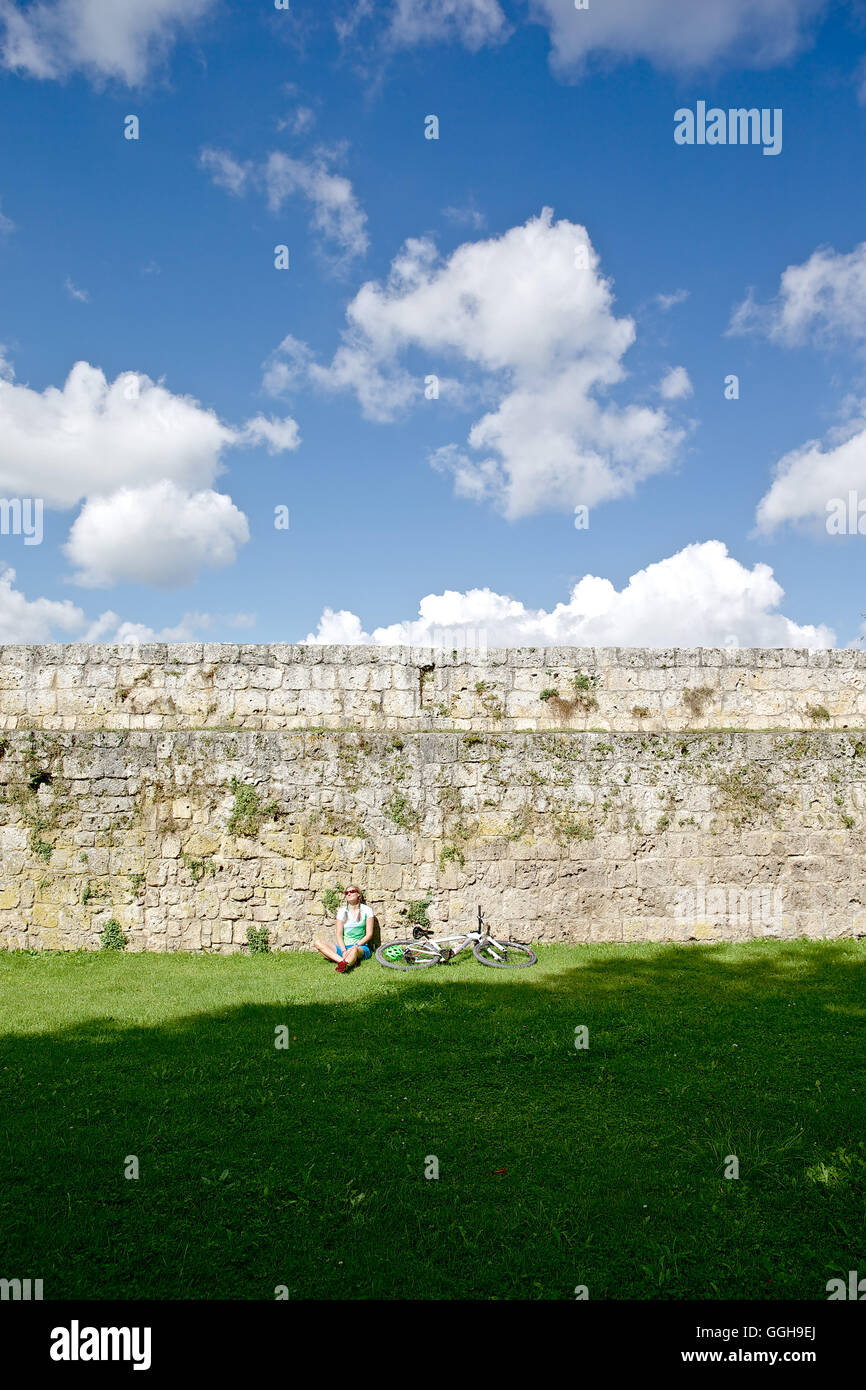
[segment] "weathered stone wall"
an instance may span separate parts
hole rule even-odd
[[[847,650],[666,650],[563,648],[450,652],[429,649],[271,645],[165,644],[134,647],[70,645],[0,648],[0,728],[161,730],[204,727],[284,730],[317,727],[405,731],[455,729],[502,731],[576,729],[674,731],[699,728],[762,729],[863,728],[866,724],[866,652]]]
[[[304,948],[326,924],[321,894],[355,879],[363,884],[388,938],[400,933],[407,904],[431,895],[430,920],[456,930],[470,925],[480,902],[499,931],[526,940],[610,941],[740,939],[756,936],[837,936],[866,931],[863,872],[866,736],[836,731],[675,733],[348,731],[16,731],[0,735],[0,942],[12,947],[96,947],[106,921],[117,918],[135,949],[236,951],[246,940],[247,925],[267,925],[277,946]],[[813,668],[822,677],[824,704],[835,707],[828,668]],[[34,669],[60,674],[66,667],[35,659]]]

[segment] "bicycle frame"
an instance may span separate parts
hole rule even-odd
[[[427,938],[424,943],[420,942],[417,945],[423,949],[423,944],[436,949],[441,953],[453,943],[460,942],[453,949],[453,956],[457,955],[470,944],[477,943],[488,947],[501,958],[502,946],[496,939],[490,936],[484,931],[475,930],[463,935],[458,935],[445,937]]]

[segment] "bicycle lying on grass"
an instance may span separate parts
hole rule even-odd
[[[405,971],[424,968],[451,960],[472,942],[474,956],[481,964],[501,968],[522,968],[536,963],[537,957],[530,947],[513,941],[500,941],[490,935],[485,928],[481,906],[478,907],[478,928],[463,935],[433,938],[432,930],[414,926],[412,941],[397,941],[384,944],[377,949],[376,957],[380,964],[389,968]]]

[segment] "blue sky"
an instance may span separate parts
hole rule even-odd
[[[0,543],[0,640],[433,641],[452,645],[481,631],[487,644],[839,646],[857,642],[863,624],[862,535],[827,533],[833,498],[866,497],[866,232],[864,178],[866,20],[862,6],[818,0],[601,0],[578,12],[571,0],[388,0],[377,5],[225,0],[48,0],[34,4],[0,2],[0,345],[0,499],[43,499],[43,543],[26,545],[10,509]],[[675,144],[675,111],[709,107],[782,111],[782,147]],[[274,268],[276,246],[289,247],[289,269]],[[739,399],[724,398],[728,375],[739,377]],[[124,138],[127,116],[139,118],[139,139]],[[427,116],[439,118],[438,140],[424,138]],[[588,528],[575,528],[576,506],[588,506]],[[425,380],[439,378],[439,399],[425,398]],[[274,526],[276,507],[288,508],[289,529]]]

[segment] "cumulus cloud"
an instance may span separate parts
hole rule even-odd
[[[773,301],[765,305],[756,304],[752,291],[734,312],[728,331],[732,334],[755,332],[761,334],[784,346],[796,346],[810,341],[822,346],[842,339],[861,344],[866,341],[866,240],[849,253],[837,253],[832,248],[820,247],[802,264],[788,266],[781,276],[779,292]]]
[[[662,397],[667,400],[674,400],[686,398],[693,394],[693,387],[687,371],[684,367],[679,366],[670,370],[659,384],[659,390]]]
[[[489,499],[510,519],[551,508],[570,510],[577,504],[591,505],[630,493],[641,479],[670,466],[683,435],[664,410],[615,402],[609,393],[627,377],[621,360],[636,336],[632,319],[614,317],[612,290],[584,227],[564,220],[554,223],[550,208],[540,215],[498,237],[464,244],[443,261],[430,239],[409,239],[392,263],[387,283],[366,282],[349,305],[343,339],[328,367],[310,361],[309,350],[290,338],[285,369],[289,382],[302,374],[323,389],[354,391],[366,418],[387,422],[423,396],[423,376],[410,374],[401,359],[410,349],[422,352],[432,373],[436,359],[462,363],[464,378],[496,406],[473,424],[465,445],[447,443],[430,459],[435,468],[453,473],[457,490],[464,495]],[[270,385],[280,385],[280,353],[267,366]]]
[[[249,628],[255,625],[254,614],[216,615],[194,611],[184,614],[176,624],[157,629],[146,624],[128,621],[119,621],[114,614],[107,615],[114,620],[112,641],[118,645],[135,645],[154,642],[167,643],[187,642],[198,639],[207,634],[218,620],[229,627]]]
[[[239,428],[228,425],[191,397],[175,395],[143,374],[128,371],[109,383],[102,371],[84,361],[74,365],[62,390],[51,386],[40,392],[13,381],[11,368],[0,382],[0,495],[41,497],[48,507],[69,508],[86,499],[86,506],[72,529],[67,553],[78,567],[77,582],[88,585],[132,581],[150,583],[189,582],[189,564],[211,562],[196,537],[205,537],[210,554],[221,564],[232,561],[237,546],[247,540],[246,521],[229,500],[210,487],[223,468],[222,455],[229,448],[264,444],[272,452],[297,448],[299,437],[296,422],[257,416]],[[147,533],[147,524],[158,516],[157,497],[166,502],[162,543]],[[155,567],[154,556],[162,550],[162,561]]]
[[[0,644],[40,644],[54,641],[111,642],[118,645],[135,644],[142,642],[180,642],[194,640],[204,635],[218,622],[228,627],[247,628],[255,625],[255,615],[247,613],[214,615],[200,612],[186,612],[178,623],[157,630],[145,624],[125,620],[109,609],[93,620],[88,619],[84,612],[70,601],[54,601],[42,597],[30,600],[14,586],[15,570],[0,568]]]
[[[340,263],[345,263],[366,253],[369,243],[366,227],[367,218],[354,193],[350,180],[330,168],[335,152],[320,149],[310,160],[297,159],[276,151],[260,164],[253,161],[240,162],[223,150],[207,148],[201,152],[200,163],[211,175],[213,182],[235,196],[243,196],[251,187],[263,191],[271,212],[278,212],[288,198],[299,195],[310,204],[311,224],[328,243],[338,247]]]
[[[487,589],[450,591],[421,598],[418,617],[367,632],[353,612],[326,609],[308,643],[356,643],[417,646],[460,645],[460,633],[466,633],[466,646],[478,645],[480,632],[487,647],[576,645],[580,646],[672,647],[721,646],[826,648],[835,645],[835,634],[825,626],[799,625],[776,611],[784,595],[769,566],[758,562],[750,571],[729,555],[724,544],[716,540],[692,545],[634,574],[620,591],[606,578],[586,575],[575,585],[567,602],[558,604],[550,611],[527,608],[522,602]]]
[[[552,46],[551,61],[555,71],[563,77],[579,76],[592,56],[608,61],[645,59],[667,70],[694,69],[720,61],[736,61],[756,67],[768,67],[788,60],[806,43],[812,22],[826,10],[829,0],[698,0],[605,0],[577,13],[573,0],[531,0],[530,16],[549,30]]]
[[[122,488],[112,495],[88,500],[75,521],[63,551],[77,570],[73,581],[84,587],[108,587],[120,583],[135,583],[170,589],[193,583],[201,567],[222,568],[234,562],[237,548],[250,539],[247,519],[227,496],[208,489],[189,495],[170,482],[163,481],[147,488]]]
[[[85,614],[69,600],[59,602],[41,598],[29,600],[18,590],[14,588],[15,570],[3,567],[0,571],[0,644],[47,643],[56,631],[67,633],[80,633],[86,625]]]
[[[22,384],[0,381],[0,489],[5,493],[42,496],[48,506],[69,507],[86,495],[114,491],[120,481],[131,486],[152,482],[156,470],[180,485],[194,487],[209,484],[218,468],[221,451],[237,441],[237,433],[190,397],[177,396],[141,373],[122,373],[110,384],[100,369],[82,361],[74,365],[62,389],[49,386],[40,393]]]
[[[809,441],[781,458],[774,469],[774,481],[759,503],[756,515],[758,529],[766,534],[786,523],[827,522],[828,503],[835,499],[847,501],[849,490],[866,496],[866,422],[861,419],[833,430],[825,443],[815,440]]]
[[[5,68],[39,79],[57,79],[79,70],[98,80],[117,79],[129,86],[139,86],[156,63],[163,59],[182,31],[201,19],[215,4],[215,0],[93,0],[38,0],[24,8],[11,0],[0,0],[0,61]]]
[[[264,444],[270,453],[285,452],[296,449],[301,441],[298,423],[289,417],[281,420],[273,417],[269,418],[259,415],[248,421],[243,430],[243,439],[254,445]]]

